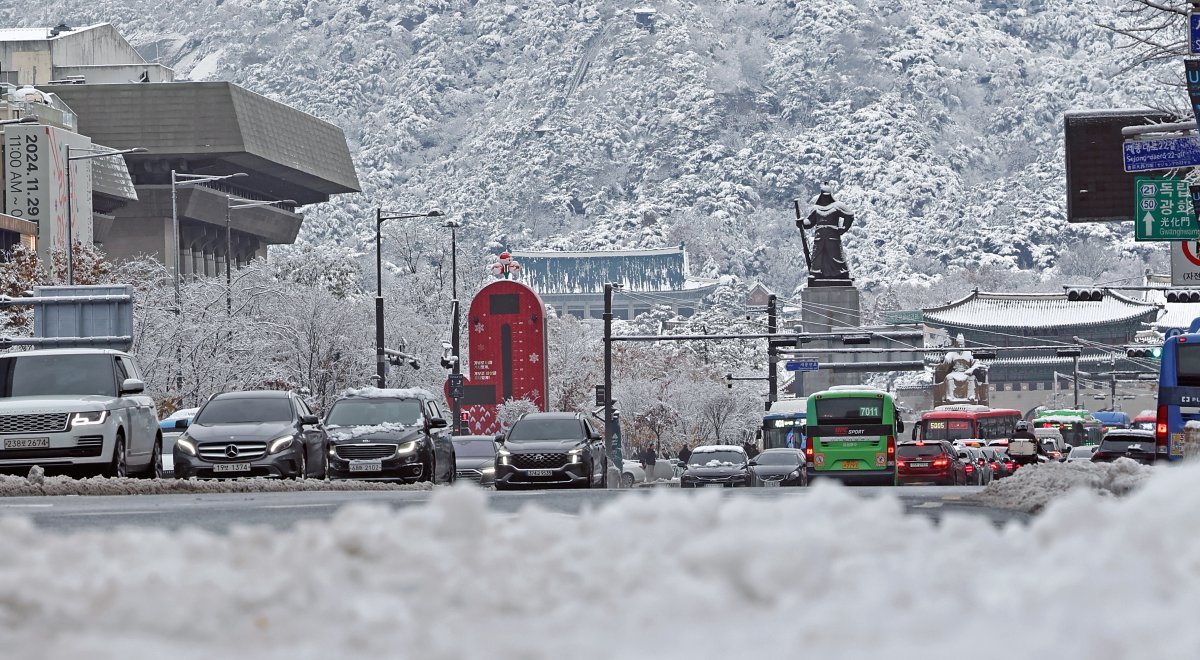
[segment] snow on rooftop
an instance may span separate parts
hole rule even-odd
[[[40,41],[51,39],[51,27],[28,27],[26,28],[6,28],[0,29],[0,42]],[[58,34],[53,38],[59,38],[106,25],[108,23],[100,23],[91,25],[71,28]]]
[[[572,660],[623,658],[742,658],[750,655],[843,658],[919,659],[959,655],[985,660],[1054,656],[1058,660],[1186,657],[1200,645],[1200,626],[1176,625],[1163,634],[1143,634],[1200,606],[1200,575],[1189,560],[1199,535],[1190,521],[1200,506],[1200,466],[1150,470],[1122,460],[1108,467],[1086,463],[1026,468],[988,488],[996,499],[1029,508],[1032,499],[1051,503],[1031,522],[998,528],[986,518],[949,513],[936,524],[925,516],[909,515],[895,493],[866,497],[831,483],[819,483],[803,496],[774,499],[657,491],[567,516],[529,505],[515,514],[490,510],[486,494],[467,486],[435,489],[429,505],[398,509],[376,505],[350,505],[328,521],[306,522],[284,530],[248,525],[221,535],[196,529],[107,528],[68,534],[42,528],[20,515],[1,518],[0,638],[10,657],[159,659],[258,658],[267,660],[356,657],[514,660],[554,657],[569,647]],[[989,624],[1020,633],[980,637]],[[1121,499],[1110,497],[1136,484],[1139,489]]]
[[[1165,303],[1162,313],[1153,324],[1154,328],[1163,331],[1171,329],[1178,329],[1187,330],[1195,319],[1200,318],[1200,303]]]
[[[1159,308],[1154,304],[1132,299],[1107,290],[1102,299],[1096,302],[1071,302],[1065,293],[994,293],[975,291],[962,299],[937,307],[924,310],[925,322],[932,325],[943,325],[955,328],[995,328],[1032,329],[1102,325],[1140,321],[1153,322]]]

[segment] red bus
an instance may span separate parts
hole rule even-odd
[[[984,440],[992,440],[1009,438],[1017,421],[1024,419],[1020,411],[1013,409],[993,409],[986,406],[970,405],[944,405],[923,414],[920,421],[914,425],[913,439],[924,440],[943,440],[950,441],[973,438]]]

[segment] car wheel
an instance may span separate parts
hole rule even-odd
[[[436,459],[431,456],[428,462],[427,466],[423,466],[423,471],[422,476],[417,480],[420,482],[428,482],[432,483],[435,482],[436,466]]]
[[[113,455],[109,464],[104,472],[104,476],[111,478],[123,478],[127,476],[127,464],[124,431],[118,431],[114,444]]]
[[[160,437],[156,439],[152,450],[152,454],[150,463],[142,477],[149,479],[163,479],[162,441]]]
[[[623,473],[621,479],[621,484],[622,488],[632,488],[634,484],[634,478],[632,474],[628,473]]]
[[[306,448],[302,450],[300,457],[300,463],[298,471],[294,479],[299,480],[305,480],[307,477],[307,452]]]
[[[606,456],[603,462],[603,468],[600,487],[605,489],[608,488],[608,460]]]

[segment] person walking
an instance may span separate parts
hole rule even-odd
[[[652,445],[647,445],[643,453],[642,458],[647,476],[647,481],[652,481],[656,480],[654,473],[654,467],[657,461],[657,453]]]
[[[680,449],[678,453],[678,458],[685,467],[687,465],[691,455],[692,451],[688,443],[685,442]]]

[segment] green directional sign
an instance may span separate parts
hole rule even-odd
[[[1200,229],[1194,217],[1188,183],[1184,180],[1162,177],[1135,177],[1135,236],[1137,241],[1168,241],[1195,240],[1200,234]]]

